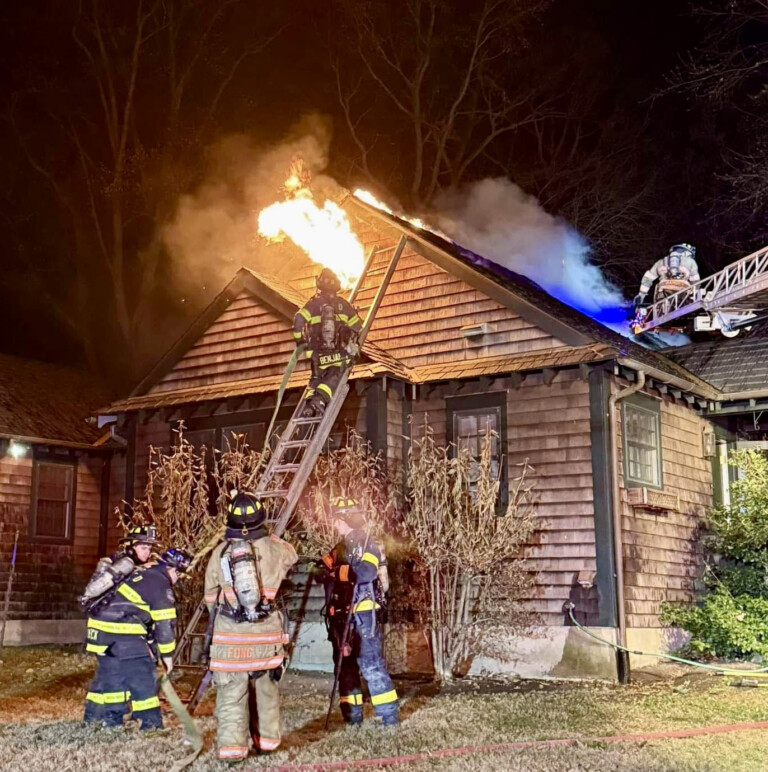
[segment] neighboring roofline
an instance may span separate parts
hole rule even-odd
[[[754,399],[763,399],[768,397],[768,387],[761,389],[757,389],[735,392],[719,391],[720,396],[717,402],[723,402],[742,401]]]
[[[713,401],[721,401],[722,397],[721,392],[702,381],[694,376],[690,379],[680,377],[631,357],[616,357],[616,363],[636,371],[643,370],[647,376],[670,385],[683,391],[697,394],[705,399]]]
[[[3,432],[0,432],[0,439],[16,441],[22,443],[32,445],[47,445],[74,449],[95,450],[103,449],[101,442],[102,437],[91,444],[71,441],[28,436]]]
[[[452,275],[458,278],[514,312],[567,345],[574,346],[588,345],[594,340],[523,299],[499,282],[468,265],[419,234],[415,228],[410,227],[395,216],[382,211],[350,194],[344,202],[350,201],[366,212],[373,215],[388,227],[405,234],[417,252],[423,257]]]

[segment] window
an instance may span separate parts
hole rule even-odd
[[[35,461],[33,469],[33,492],[30,522],[31,536],[46,539],[68,541],[72,538],[73,528],[75,473],[76,467],[74,463],[66,463],[42,461]]]
[[[624,471],[626,484],[630,487],[643,486],[657,488],[662,488],[661,463],[661,437],[658,404],[651,400],[645,401],[641,404],[626,401],[623,405],[623,427],[625,459]]]
[[[237,438],[233,435],[241,435],[252,451],[261,451],[264,443],[266,427],[263,423],[256,423],[242,425],[222,427],[220,447],[223,452],[235,447]]]
[[[500,475],[501,479],[500,512],[505,510],[507,497],[506,470],[503,462],[506,439],[506,408],[504,391],[488,394],[447,400],[447,432],[449,442],[453,442],[458,449],[466,449],[477,463],[480,459],[483,441],[488,431],[493,431],[497,435],[491,439],[492,470],[495,475]]]

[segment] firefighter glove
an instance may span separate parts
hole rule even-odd
[[[168,656],[169,657],[162,657],[162,661],[166,671],[169,675],[173,669],[173,662],[172,657]]]
[[[634,299],[634,306],[636,310],[641,307],[645,301],[646,297],[646,293],[638,293]]]

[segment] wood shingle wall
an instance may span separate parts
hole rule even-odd
[[[576,590],[575,578],[578,571],[595,571],[595,551],[590,434],[589,384],[579,378],[576,370],[559,373],[550,385],[545,384],[541,375],[528,376],[518,388],[514,388],[508,379],[496,379],[490,391],[506,390],[508,459],[510,481],[519,476],[519,465],[527,459],[535,470],[538,525],[526,550],[533,570],[538,574],[537,583],[527,602],[542,624],[561,625],[564,621],[563,605]],[[446,397],[427,395],[412,405],[414,430],[418,432],[426,417],[439,443],[446,441]],[[595,592],[590,597],[581,599],[581,610],[589,617],[598,610]]]
[[[693,601],[700,582],[702,562],[702,549],[699,536],[704,514],[712,505],[712,477],[710,460],[703,455],[703,431],[708,423],[688,407],[666,397],[660,404],[660,421],[662,437],[662,472],[663,490],[680,496],[680,511],[657,511],[629,505],[627,492],[623,485],[623,462],[620,467],[622,483],[623,529],[626,607],[628,627],[647,628],[661,627],[659,615],[662,602]],[[619,436],[621,432],[621,421],[619,416]],[[618,453],[623,454],[622,442]]]

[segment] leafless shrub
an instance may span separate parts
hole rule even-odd
[[[533,580],[521,552],[534,527],[535,514],[532,502],[532,468],[525,462],[519,466],[519,476],[509,482],[509,498],[505,514],[499,517],[498,506],[501,482],[492,462],[492,442],[495,435],[489,431],[483,439],[480,459],[475,460],[466,449],[436,444],[433,430],[425,423],[423,438],[413,440],[408,462],[409,506],[405,513],[405,525],[416,554],[428,577],[427,617],[429,622],[435,671],[440,678],[449,679],[462,670],[473,655],[481,652],[496,653],[494,632],[503,624],[505,631],[524,628],[532,620],[518,602]]]
[[[323,554],[331,549],[339,539],[332,529],[330,502],[337,497],[355,498],[366,511],[371,538],[380,543],[387,533],[391,534],[402,506],[402,488],[397,470],[386,466],[380,454],[374,456],[367,441],[353,429],[349,429],[344,446],[320,456],[309,481],[308,492],[302,499],[297,509],[298,525],[295,535],[299,552],[306,554]]]
[[[163,547],[183,548],[196,556],[193,566],[176,588],[181,626],[189,619],[202,595],[203,573],[200,567],[203,558],[223,537],[229,491],[243,483],[259,463],[259,453],[251,449],[242,435],[235,435],[225,451],[193,446],[184,436],[184,428],[181,424],[175,431],[177,440],[166,454],[151,446],[146,486],[142,497],[118,516],[124,529],[137,524],[152,524],[157,528],[158,538]]]

